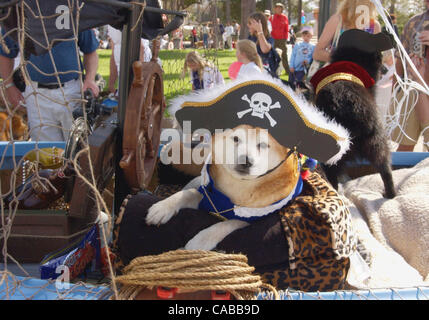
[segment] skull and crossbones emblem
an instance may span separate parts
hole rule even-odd
[[[271,116],[269,113],[271,109],[276,109],[281,108],[279,101],[272,105],[272,100],[270,96],[266,94],[261,92],[257,92],[252,95],[250,100],[246,93],[241,99],[249,103],[250,108],[237,113],[238,118],[241,119],[245,115],[251,112],[251,115],[262,119],[266,116],[270,122],[271,127],[274,127],[277,123]]]

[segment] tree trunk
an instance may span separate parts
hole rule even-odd
[[[185,9],[185,7],[184,0],[177,0],[177,8],[178,6],[177,10],[181,10]]]
[[[301,18],[302,19],[301,15],[302,13],[302,0],[298,0],[298,4],[297,9],[298,13],[297,15],[298,19],[297,17],[297,22],[298,30],[302,29],[301,28],[302,22]]]
[[[290,24],[292,17],[291,15],[292,11],[292,0],[287,0],[287,14],[289,22]]]
[[[391,0],[391,4],[390,6],[389,13],[395,13],[395,10],[396,0]]]
[[[229,23],[231,23],[231,0],[225,0],[225,7],[226,17],[226,21]]]
[[[219,29],[217,21],[218,16],[217,13],[217,0],[210,1],[211,5],[210,11],[211,9],[212,27],[213,27],[212,32],[214,44],[214,48],[217,49],[218,49],[219,39],[219,34],[218,36]]]
[[[249,33],[247,26],[247,20],[250,15],[256,11],[256,0],[242,0],[241,3],[241,24],[240,35],[240,39],[245,39],[248,37]]]
[[[318,29],[318,37],[320,37],[325,25],[328,20],[336,11],[337,4],[337,0],[320,0],[319,8]]]
[[[266,9],[270,10],[272,14],[273,8],[273,0],[267,0],[266,3]]]

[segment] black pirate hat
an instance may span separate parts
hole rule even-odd
[[[293,92],[291,88],[283,85],[281,81],[276,80],[269,76],[261,74],[262,75],[253,75],[252,79],[243,79],[218,87],[179,97],[173,101],[170,111],[174,114],[180,125],[185,121],[190,121],[192,130],[208,129],[213,135],[217,129],[227,129],[236,127],[244,124],[265,129],[281,144],[288,148],[296,147],[297,151],[321,162],[332,164],[337,162],[349,148],[349,135],[346,129],[328,118],[315,107]]]
[[[343,32],[339,38],[337,48],[355,48],[369,53],[374,52],[380,52],[394,48],[394,42],[391,36],[385,33],[381,33],[373,34],[357,29],[350,29]]]

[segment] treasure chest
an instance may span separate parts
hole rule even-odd
[[[72,243],[84,235],[88,228],[97,219],[97,212],[95,208],[95,191],[81,180],[89,177],[87,173],[82,174],[82,178],[70,177],[61,177],[61,189],[57,187],[57,192],[64,191],[53,198],[42,192],[42,197],[35,194],[36,184],[44,179],[32,179],[27,162],[21,161],[33,150],[49,150],[49,148],[56,148],[69,151],[70,146],[63,142],[39,142],[37,146],[32,142],[17,142],[2,146],[5,161],[1,167],[2,191],[2,204],[4,211],[6,223],[13,222],[7,244],[8,254],[18,261],[24,263],[38,263],[47,253],[55,251]],[[98,128],[88,137],[90,157],[94,165],[95,174],[98,191],[102,192],[112,181],[113,172],[114,136],[116,128],[116,114],[112,114],[104,120]],[[45,169],[38,171],[40,175],[47,173],[46,178],[52,182],[52,178],[60,169]],[[80,167],[83,172],[90,172],[87,153],[85,158],[80,159]],[[112,207],[112,198],[105,197],[107,203]],[[22,164],[14,169],[13,162]],[[4,245],[2,238],[0,245]],[[106,211],[111,210],[102,208]]]

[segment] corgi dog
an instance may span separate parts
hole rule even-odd
[[[149,225],[158,225],[166,223],[183,208],[191,208],[204,210],[220,217],[222,221],[202,230],[197,234],[185,245],[185,249],[194,250],[211,250],[229,234],[235,230],[245,227],[252,221],[265,216],[280,209],[301,192],[302,184],[299,169],[298,157],[296,153],[277,142],[266,130],[245,125],[239,125],[233,129],[229,129],[213,135],[211,143],[211,153],[207,158],[200,177],[195,179],[200,183],[191,182],[192,187],[186,187],[181,191],[153,205],[149,209],[145,222]]]
[[[21,116],[13,115],[11,119],[7,112],[0,112],[0,141],[9,141],[13,139],[16,140],[20,140],[24,135],[26,131],[27,127],[23,120]]]

